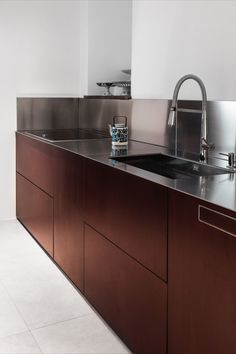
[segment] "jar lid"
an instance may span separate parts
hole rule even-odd
[[[125,123],[116,123],[115,126],[117,128],[121,128],[125,127]]]

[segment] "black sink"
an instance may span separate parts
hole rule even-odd
[[[161,154],[152,154],[150,155],[131,156],[125,157],[121,157],[111,158],[114,160],[151,172],[173,179],[180,179],[187,178],[195,176],[206,176],[217,175],[231,173],[233,172],[229,170],[224,168],[212,166],[205,164],[172,156]]]

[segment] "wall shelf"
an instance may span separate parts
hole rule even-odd
[[[126,100],[131,99],[131,96],[119,95],[113,95],[109,96],[103,95],[85,95],[84,98],[89,99],[113,99]]]

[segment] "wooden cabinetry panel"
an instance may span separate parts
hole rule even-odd
[[[69,152],[58,149],[55,153],[55,176],[56,174],[54,189],[54,258],[57,263],[74,283],[79,287],[82,292],[83,289],[83,226],[82,203],[82,194],[83,190],[82,185],[82,158]]]
[[[17,217],[32,234],[47,252],[53,257],[53,199],[49,195],[45,193],[19,174],[17,172],[16,177],[16,213]]]
[[[130,347],[134,353],[162,354],[166,352],[167,285],[152,273],[146,269],[86,224],[85,227],[85,295],[104,318]]]
[[[16,171],[25,177],[39,187],[52,196],[53,194],[53,181],[54,177],[53,158],[53,147],[43,142],[38,141],[34,139],[16,133]]]
[[[86,162],[86,172],[85,191],[86,195],[85,206],[85,220],[96,229],[125,251],[163,279],[167,280],[167,190],[163,187],[156,184],[107,166],[88,160]]]
[[[177,192],[169,191],[169,254],[168,261],[169,265],[168,272],[168,342],[169,354],[236,354],[236,279],[235,275],[236,263],[236,238],[228,233],[236,234],[235,213],[216,207],[195,198]],[[198,221],[199,205],[204,207],[201,214],[202,221]]]

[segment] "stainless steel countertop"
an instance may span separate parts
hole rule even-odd
[[[34,137],[30,137],[22,132],[17,133],[29,137],[27,138],[39,140],[42,142],[71,152],[93,160],[117,169],[164,186],[184,193],[230,210],[236,211],[236,173],[199,177],[187,178],[179,180],[170,179],[123,163],[112,160],[110,157],[115,156],[119,156],[136,155],[158,153],[171,153],[167,148],[160,146],[134,141],[129,141],[127,149],[112,149],[111,139],[84,140],[78,141],[52,142],[43,141]],[[209,164],[222,167],[226,167],[227,161],[223,159],[209,159]]]

